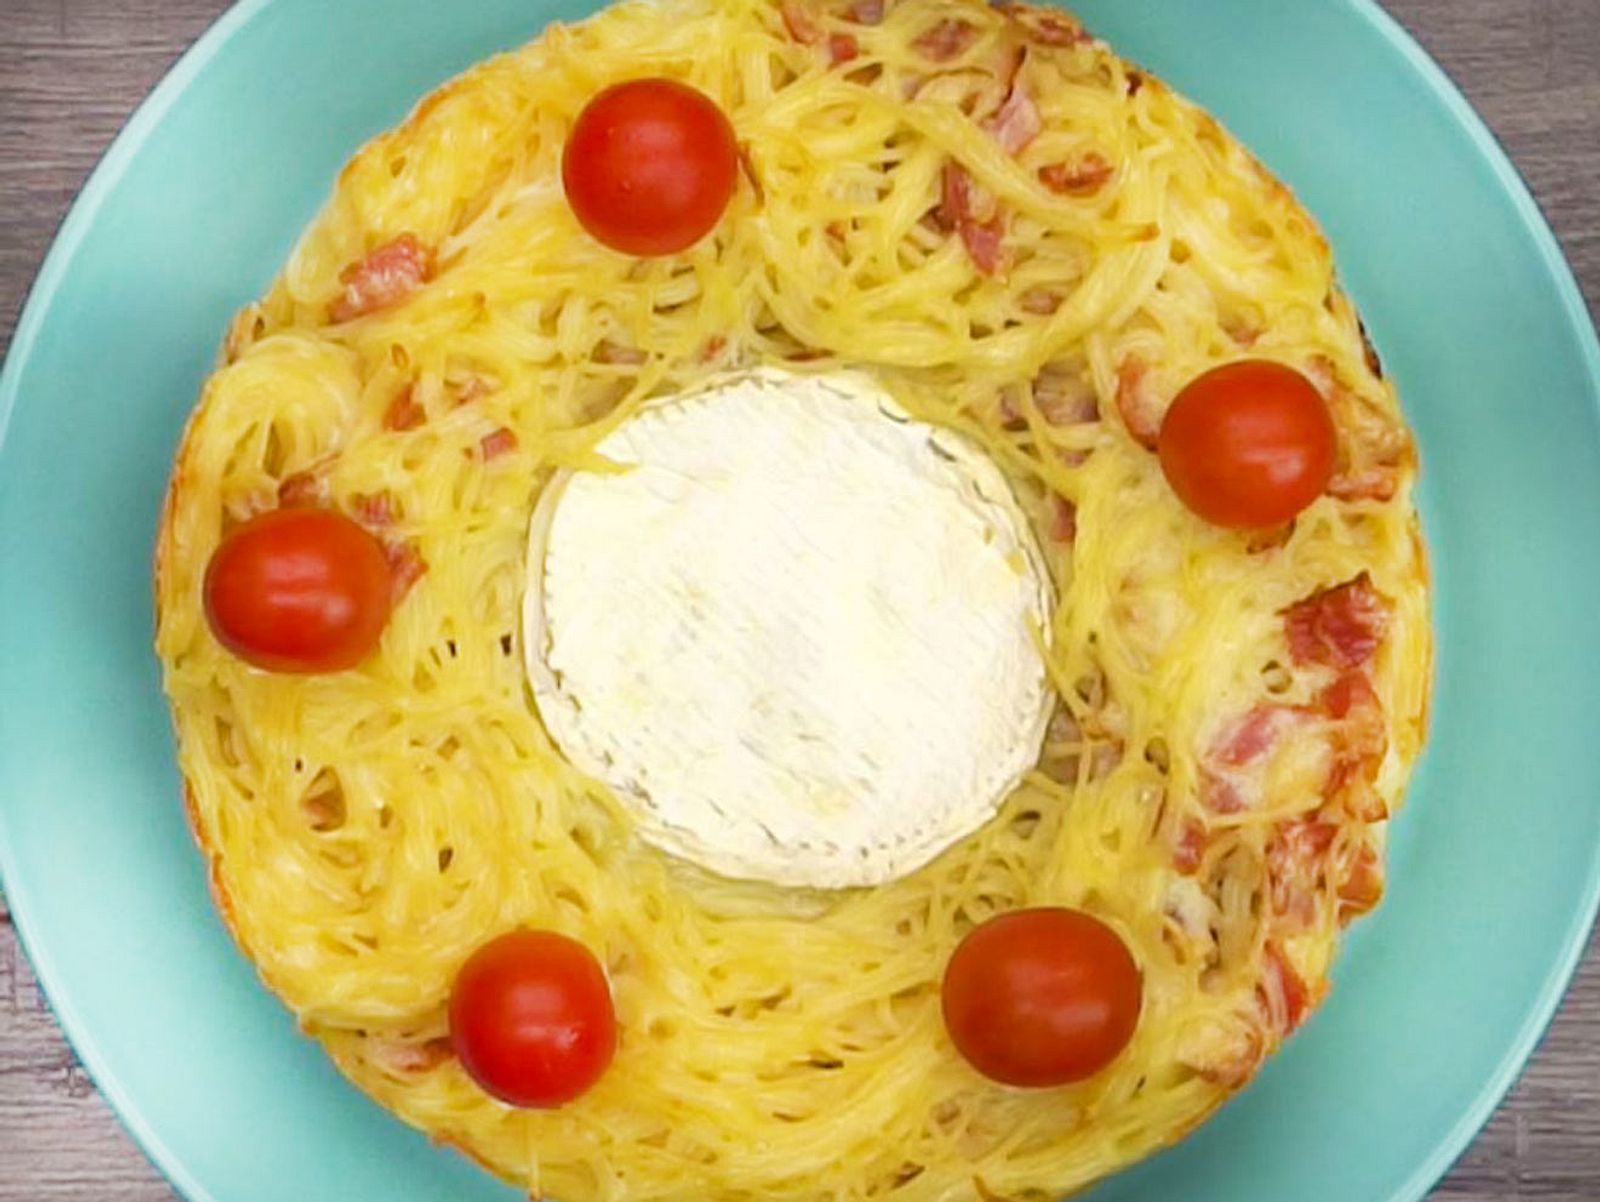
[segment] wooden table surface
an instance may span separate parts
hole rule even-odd
[[[88,172],[130,111],[180,53],[225,7],[223,0],[0,0],[0,353],[6,348],[18,310],[55,228]],[[1387,6],[1445,66],[1496,130],[1530,183],[1568,252],[1593,312],[1600,312],[1600,0],[1387,0]],[[0,898],[0,1202],[173,1202],[171,1190],[128,1139],[63,1041],[20,952]],[[1433,1196],[1435,1202],[1600,1201],[1600,944],[1599,937],[1530,1069],[1500,1111]]]

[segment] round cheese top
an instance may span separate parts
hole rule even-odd
[[[668,851],[722,875],[823,888],[873,885],[911,872],[984,823],[1038,757],[1052,702],[1039,647],[1047,637],[1051,587],[1030,528],[998,469],[961,435],[911,419],[874,381],[856,374],[805,375],[767,369],[717,379],[699,391],[654,402],[602,440],[597,451],[620,470],[566,473],[549,484],[531,523],[523,633],[528,673],[542,721],[570,762],[607,784],[636,811],[644,837]]]

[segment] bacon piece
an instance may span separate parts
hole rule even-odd
[[[1148,379],[1149,367],[1138,354],[1129,354],[1118,367],[1117,407],[1129,435],[1146,450],[1156,451],[1161,418],[1155,413],[1156,401],[1150,394]]]
[[[438,1067],[455,1055],[449,1037],[439,1037],[420,1042],[409,1040],[372,1038],[368,1043],[369,1055],[373,1061],[392,1072],[402,1074],[425,1073]]]
[[[1002,240],[1003,224],[993,197],[975,186],[966,171],[957,164],[947,163],[943,171],[941,204],[935,215],[944,227],[957,230],[975,266],[982,274],[995,275],[1004,262]]]
[[[1257,787],[1248,773],[1266,759],[1282,737],[1297,726],[1310,720],[1314,716],[1304,708],[1263,702],[1222,727],[1206,750],[1201,767],[1201,801],[1213,812],[1224,815],[1237,813],[1249,808],[1250,800]]]
[[[1340,921],[1346,922],[1373,909],[1381,899],[1384,888],[1381,866],[1376,852],[1364,843],[1357,851],[1338,889]]]
[[[396,510],[393,498],[387,489],[371,494],[356,493],[351,496],[351,508],[358,521],[369,527],[385,527],[393,524],[396,518]]]
[[[855,60],[859,55],[859,43],[853,35],[846,33],[835,33],[828,36],[827,45],[831,65],[838,65]]]
[[[1364,821],[1377,822],[1387,817],[1387,805],[1373,787],[1389,743],[1382,704],[1365,672],[1348,671],[1322,690],[1317,703],[1327,716],[1338,723],[1331,737],[1335,757],[1322,792],[1326,800],[1341,806],[1352,815]]]
[[[782,0],[780,7],[780,14],[790,37],[797,42],[808,45],[817,43],[822,38],[822,31],[811,11],[799,0]]]
[[[978,28],[967,21],[947,18],[926,30],[912,41],[912,46],[925,57],[936,62],[946,62],[958,56],[971,46],[978,36]]]
[[[1248,804],[1236,781],[1227,777],[1210,773],[1202,773],[1201,788],[1201,801],[1211,812],[1224,816],[1240,813],[1248,808]]]
[[[1328,866],[1328,856],[1340,829],[1337,825],[1323,821],[1301,819],[1282,824],[1269,842],[1266,853],[1266,865],[1270,899],[1274,913],[1289,920],[1302,930],[1315,923],[1317,896]]]
[[[1115,174],[1115,166],[1097,151],[1088,151],[1072,164],[1066,162],[1049,164],[1039,169],[1038,177],[1047,188],[1059,194],[1086,196],[1098,192]]]
[[[338,278],[345,291],[330,305],[329,316],[334,323],[342,323],[392,306],[404,300],[432,278],[434,267],[432,254],[413,234],[405,233],[372,251],[363,259],[346,267]]]
[[[415,400],[415,385],[407,385],[398,392],[391,401],[385,413],[383,424],[386,430],[397,432],[411,430],[421,425],[426,419],[426,413],[422,406]]]
[[[847,19],[858,24],[873,26],[880,24],[885,14],[885,0],[854,0],[846,14]]]
[[[1202,863],[1208,839],[1205,827],[1195,819],[1186,819],[1183,824],[1176,839],[1172,857],[1174,866],[1179,873],[1187,876],[1195,874]]]
[[[1269,940],[1265,947],[1262,988],[1268,1012],[1281,1038],[1293,1033],[1302,1023],[1309,1013],[1312,1003],[1311,989],[1290,963],[1276,942]]]
[[[1065,426],[1089,423],[1099,420],[1098,396],[1092,384],[1083,371],[1059,364],[1045,365],[1032,383],[1032,394],[1035,405],[1046,422],[1053,426]]]
[[[1277,704],[1265,703],[1256,706],[1224,728],[1213,742],[1208,754],[1210,762],[1228,768],[1242,768],[1260,762],[1286,732],[1306,720],[1307,714],[1299,708]]]
[[[327,499],[327,483],[322,473],[315,469],[294,472],[279,482],[278,503],[280,508],[314,507],[325,503]]]
[[[1145,82],[1144,74],[1136,70],[1129,70],[1126,76],[1126,85],[1127,95],[1131,98],[1139,93]]]
[[[413,544],[406,542],[385,542],[384,553],[391,570],[393,589],[393,604],[398,605],[427,571],[427,564]]]
[[[971,221],[963,222],[960,227],[960,234],[969,256],[981,274],[992,276],[998,274],[1004,263],[1001,221],[996,218],[986,223]]]
[[[1054,541],[1065,544],[1075,542],[1077,531],[1077,507],[1071,500],[1057,496],[1052,496],[1052,518],[1050,534]]]
[[[483,459],[487,462],[514,451],[518,445],[518,439],[514,431],[507,427],[501,427],[480,439],[480,452]]]
[[[1320,692],[1318,700],[1319,707],[1329,716],[1337,720],[1344,720],[1355,714],[1370,710],[1381,712],[1381,704],[1367,676],[1358,670],[1343,674]]]
[[[1317,664],[1343,670],[1361,667],[1373,657],[1385,634],[1390,616],[1390,604],[1374,588],[1368,573],[1364,572],[1349,582],[1319,591],[1283,611],[1286,635],[1292,660],[1298,666]]]
[[[1039,111],[1023,83],[1019,81],[1013,84],[1000,108],[983,122],[983,127],[994,136],[999,145],[1009,154],[1016,155],[1030,143],[1042,131],[1043,123]]]

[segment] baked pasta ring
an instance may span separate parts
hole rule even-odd
[[[226,923],[267,984],[358,1086],[406,1121],[539,1197],[623,1202],[1060,1196],[1180,1138],[1245,1083],[1323,996],[1341,925],[1381,895],[1383,835],[1423,740],[1431,657],[1426,566],[1412,496],[1416,457],[1394,393],[1336,281],[1328,244],[1295,199],[1210,117],[1091,37],[1065,12],[955,0],[666,0],[618,5],[469,70],[359,152],[266,296],[240,313],[179,450],[158,542],[158,639],[192,819]],[[652,399],[733,369],[783,365],[870,374],[918,418],[959,431],[998,464],[1037,530],[1055,587],[1046,667],[1060,700],[1041,759],[988,824],[918,871],[869,889],[820,893],[706,874],[642,841],[619,799],[565,762],[539,723],[517,646],[528,517],[555,473],[596,467],[593,446]],[[939,1016],[939,976],[961,935],[992,914],[1044,904],[1087,909],[1119,933],[1143,972],[1144,1010],[1131,1044],[1107,1070],[1078,1085],[1025,1092],[986,1081],[953,1053]],[[266,508],[305,501],[340,509],[382,537],[405,592],[374,655],[355,670],[322,676],[274,676],[235,660],[210,635],[200,599],[206,562],[225,530]],[[584,235],[562,199],[560,151],[579,108],[604,85],[645,74],[680,78],[718,101],[737,131],[744,173],[715,233],[682,254],[640,261]],[[454,971],[485,939],[520,924],[558,929],[596,949],[610,977],[622,1040],[613,1068],[589,1094],[559,1110],[515,1110],[486,1096],[452,1056],[445,1016]],[[1150,448],[1174,392],[1205,369],[1246,356],[1285,362],[1317,383],[1338,427],[1334,483],[1288,527],[1254,536],[1208,526],[1176,501]]]

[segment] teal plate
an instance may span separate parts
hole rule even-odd
[[[1082,0],[1090,26],[1213,110],[1298,190],[1325,224],[1418,433],[1425,463],[1421,497],[1436,575],[1440,658],[1433,739],[1393,842],[1391,896],[1350,942],[1329,1003],[1245,1094],[1185,1144],[1098,1188],[1095,1202],[1415,1202],[1483,1123],[1530,1053],[1576,964],[1600,896],[1600,686],[1593,598],[1600,593],[1600,350],[1569,272],[1527,192],[1482,125],[1440,73],[1391,21],[1365,0]],[[151,1156],[193,1202],[469,1202],[518,1196],[406,1128],[348,1086],[256,980],[214,916],[186,825],[151,640],[150,553],[169,459],[230,312],[264,288],[351,152],[432,87],[480,57],[531,38],[548,19],[581,16],[583,0],[249,0],[226,16],[171,73],[112,148],[65,225],[20,324],[0,390],[0,863],[15,919],[59,1017],[94,1077]]]

